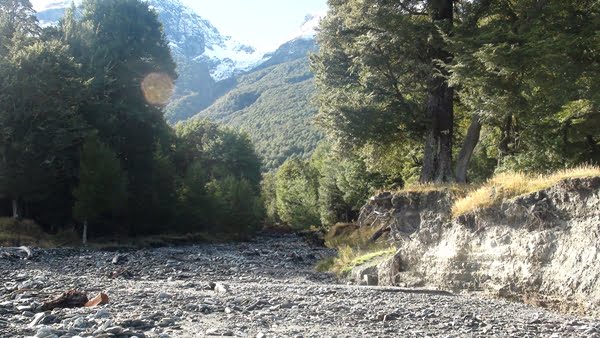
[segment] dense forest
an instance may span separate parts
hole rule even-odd
[[[173,231],[189,232],[204,231],[242,233],[257,227],[262,219],[262,206],[260,202],[260,160],[247,136],[236,131],[197,119],[171,127],[164,121],[164,107],[173,89],[172,81],[176,78],[175,67],[155,12],[139,0],[85,0],[81,8],[72,7],[57,27],[40,28],[29,0],[0,1],[0,194],[4,215],[35,220],[48,231],[56,231],[63,227],[88,227],[91,236],[115,234],[134,235]]]
[[[241,86],[204,113],[251,131],[260,145],[260,155],[246,133],[197,118],[170,127],[165,121],[165,108],[178,75],[156,13],[140,0],[85,0],[81,8],[72,7],[57,27],[40,28],[29,0],[0,1],[0,212],[5,216],[33,219],[50,232],[66,227],[87,228],[92,236],[120,233],[134,235],[171,231],[248,233],[265,223],[283,223],[299,228],[353,220],[368,197],[379,189],[395,189],[410,184],[462,184],[483,182],[496,173],[511,171],[541,173],[600,160],[600,3],[595,0],[462,0],[328,0],[328,14],[321,22],[317,40],[319,48],[310,58],[311,73],[280,68],[274,73],[259,71],[244,78],[248,86]],[[294,111],[293,97],[311,94],[314,74],[316,123],[325,137],[309,159],[284,155],[298,153],[294,147],[312,148],[321,136],[316,132],[302,134],[310,112],[300,118],[286,116],[287,107]],[[261,90],[261,74],[287,83],[278,90]],[[289,140],[274,140],[269,129],[286,128]],[[280,110],[279,116],[249,106],[263,99],[262,109]]]
[[[329,12],[321,23],[317,41],[321,50],[310,59],[317,86],[318,123],[327,134],[327,140],[310,160],[291,159],[264,181],[268,218],[302,226],[321,222],[325,224],[352,220],[365,200],[377,189],[412,184],[480,183],[499,172],[520,171],[542,173],[586,163],[597,164],[600,160],[600,34],[600,2],[593,0],[428,1],[328,0]]]

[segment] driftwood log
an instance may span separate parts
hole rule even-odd
[[[57,298],[46,302],[42,305],[41,310],[44,311],[52,310],[56,308],[73,308],[82,307],[88,302],[88,298],[86,294],[82,292],[74,290],[70,290],[62,294]]]
[[[369,240],[369,242],[373,243],[374,242],[378,239],[385,233],[386,233],[390,232],[391,228],[388,226],[389,227],[384,227],[378,230],[373,234]]]
[[[25,246],[21,246],[19,247],[6,247],[0,248],[0,257],[6,257],[19,258],[28,260],[32,258],[33,254],[31,249]]]

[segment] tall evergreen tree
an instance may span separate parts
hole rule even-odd
[[[484,132],[494,139],[490,151],[497,159],[501,168],[546,171],[569,165],[600,161],[598,123],[600,119],[600,82],[594,79],[600,78],[600,42],[597,32],[600,21],[600,4],[596,1],[550,1],[513,1],[509,2],[490,1],[483,12],[485,20],[471,20],[470,24],[462,25],[449,39],[456,56],[454,61],[448,66],[451,76],[450,80],[458,89],[460,99],[471,111],[475,112],[486,126]]]
[[[154,172],[161,167],[155,163],[156,145],[170,144],[172,135],[163,117],[163,107],[147,100],[142,84],[145,79],[171,81],[175,79],[175,65],[156,14],[147,3],[137,0],[85,0],[81,19],[77,19],[72,8],[61,24],[62,33],[76,59],[81,63],[88,90],[87,97],[82,106],[83,115],[88,123],[99,131],[99,137],[117,153],[128,175],[130,197],[127,215],[131,224],[146,224],[155,226],[168,221],[153,212],[162,210],[160,204],[153,207],[153,203],[159,203],[153,183],[159,173]]]
[[[81,84],[78,77],[78,67],[69,55],[66,47],[57,41],[39,42],[13,50],[6,61],[7,65],[6,72],[0,81],[0,191],[13,200],[13,209],[15,217],[19,210],[17,201],[24,201],[30,204],[48,200],[60,204],[53,207],[46,206],[45,211],[64,213],[54,221],[64,220],[68,213],[70,199],[51,198],[68,192],[75,182],[77,167],[77,149],[85,132],[85,125],[77,113]]]
[[[320,224],[320,218],[318,200],[318,172],[306,161],[296,158],[292,158],[284,163],[277,172],[276,177],[276,201],[278,213],[282,221],[294,227],[305,227]]]
[[[401,0],[391,1],[369,0],[330,0],[328,16],[322,21],[318,37],[321,47],[319,54],[312,59],[319,90],[319,120],[335,140],[359,149],[369,144],[418,143],[422,149],[420,182],[446,182],[455,180],[452,168],[455,131],[455,96],[453,87],[448,84],[449,70],[444,65],[452,62],[453,54],[446,37],[452,35],[454,30],[472,16],[482,18],[489,1],[456,2],[452,0]],[[456,175],[460,181],[464,180],[462,172],[473,150],[472,142],[465,144],[457,162],[459,166]],[[478,131],[475,127],[465,139],[470,140]]]
[[[35,37],[39,35],[41,30],[38,24],[32,4],[29,0],[0,0],[0,55],[6,55],[15,43],[22,44],[24,39]]]
[[[178,137],[175,160],[177,171],[183,178],[179,188],[178,225],[183,224],[194,230],[208,229],[221,232],[245,233],[255,229],[261,221],[263,214],[263,207],[260,201],[260,160],[247,135],[205,120],[194,119],[178,124],[175,129]]]
[[[447,61],[451,58],[440,32],[450,32],[453,22],[453,1],[387,1],[365,0],[339,1],[331,0],[329,15],[323,20],[318,38],[321,45],[320,54],[313,58],[313,67],[317,75],[317,84],[320,89],[320,110],[319,117],[323,125],[334,132],[335,137],[350,144],[364,144],[371,139],[377,142],[392,142],[396,137],[419,138],[424,145],[424,151],[421,181],[452,181],[453,93],[445,78],[447,72],[440,65],[439,61]]]

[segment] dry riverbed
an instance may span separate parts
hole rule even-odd
[[[412,292],[394,288],[365,287],[341,284],[333,276],[314,271],[316,260],[335,254],[330,250],[309,245],[295,235],[262,236],[250,242],[229,244],[204,244],[195,246],[115,252],[77,249],[34,250],[34,259],[0,258],[0,337],[92,337],[97,338],[124,337],[218,337],[223,336],[246,337],[600,337],[600,325],[596,320],[559,314],[523,304],[482,298],[471,295],[452,295]],[[103,291],[109,296],[109,304],[99,306],[39,311],[42,304],[68,290],[82,291],[92,297]]]

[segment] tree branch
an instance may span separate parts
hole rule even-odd
[[[399,4],[400,9],[408,13],[408,14],[420,16],[427,16],[428,14],[427,12],[417,11],[415,9],[411,8],[406,4],[402,1],[400,1]]]

